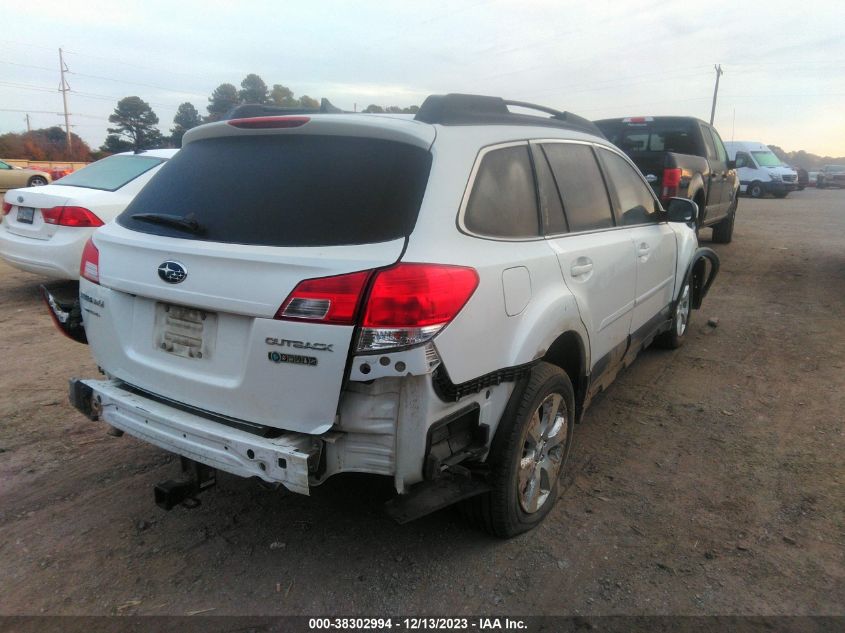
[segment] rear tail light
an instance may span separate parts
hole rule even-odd
[[[84,247],[80,264],[80,277],[84,278],[94,283],[99,284],[99,252],[90,237]]]
[[[12,204],[5,201],[2,204],[2,215],[7,215],[11,210],[13,206]]]
[[[338,276],[306,280],[297,285],[277,312],[276,319],[303,320],[328,324],[361,325],[357,351],[364,352],[382,351],[418,345],[430,339],[455,318],[477,288],[479,277],[474,269],[460,266],[411,263],[403,263],[386,269],[375,271],[364,271]],[[360,306],[368,280],[369,284],[365,306]]]
[[[83,207],[71,206],[59,206],[47,209],[42,209],[41,213],[45,223],[49,224],[72,227],[98,227],[103,225],[102,220],[89,210]]]
[[[289,320],[305,320],[331,324],[354,325],[361,294],[372,271],[363,271],[349,274],[301,281],[278,310],[275,318]]]
[[[677,196],[682,174],[682,170],[678,168],[673,168],[669,169],[664,169],[662,182],[661,197],[664,201],[672,197]]]
[[[291,128],[299,127],[309,122],[311,117],[301,116],[268,116],[262,117],[235,119],[227,121],[228,124],[235,127],[245,129],[268,129]]]

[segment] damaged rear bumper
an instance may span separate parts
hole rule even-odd
[[[309,494],[309,467],[319,460],[322,442],[315,437],[287,431],[274,438],[262,437],[162,403],[129,390],[121,382],[113,380],[84,380],[72,379],[70,383],[70,398],[73,405],[92,419],[99,419],[127,433],[161,448],[214,468],[244,477],[257,477],[268,482],[281,484],[290,490],[305,495]]]

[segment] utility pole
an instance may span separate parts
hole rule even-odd
[[[716,79],[712,104],[710,120],[710,125],[713,125],[714,118],[720,77],[723,72],[719,63],[714,67],[716,71]]]
[[[65,74],[68,70],[63,60],[63,53],[62,48],[59,48],[60,73],[61,83],[59,90],[62,94],[63,99],[64,115],[66,130],[66,140],[68,157],[69,161],[72,157],[72,146],[67,99],[67,93],[71,90],[65,78]]]
[[[26,120],[27,130],[28,133],[31,132],[30,115],[27,113],[25,117]]]

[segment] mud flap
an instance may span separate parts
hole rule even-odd
[[[455,473],[447,471],[435,480],[423,482],[414,486],[408,494],[398,496],[385,504],[385,512],[399,524],[404,524],[456,503],[491,490],[491,486],[483,480],[473,476],[469,473]]]
[[[694,310],[700,308],[704,298],[708,292],[719,271],[720,263],[719,257],[716,252],[709,248],[705,247],[699,247],[693,255],[690,266],[691,298],[691,306]]]
[[[47,306],[50,315],[55,325],[60,332],[69,338],[79,343],[88,344],[87,337],[84,327],[79,299],[72,302],[60,302],[43,284],[39,288],[41,295]]]

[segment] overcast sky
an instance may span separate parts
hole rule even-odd
[[[134,94],[151,103],[166,134],[179,104],[189,100],[204,114],[210,92],[223,81],[238,86],[246,73],[258,73],[268,85],[283,83],[299,95],[325,97],[341,108],[418,104],[430,93],[472,92],[540,103],[592,118],[654,114],[692,115],[709,120],[716,62],[723,66],[715,123],[724,140],[753,140],[824,155],[845,156],[845,2],[754,2],[711,0],[701,3],[654,1],[623,2],[546,0],[451,0],[375,2],[192,1],[38,0],[34,2],[4,2],[0,49],[0,133],[25,130],[25,113],[29,111],[33,128],[62,124],[57,48],[66,49],[72,129],[96,149],[105,140],[108,116],[120,98]]]

